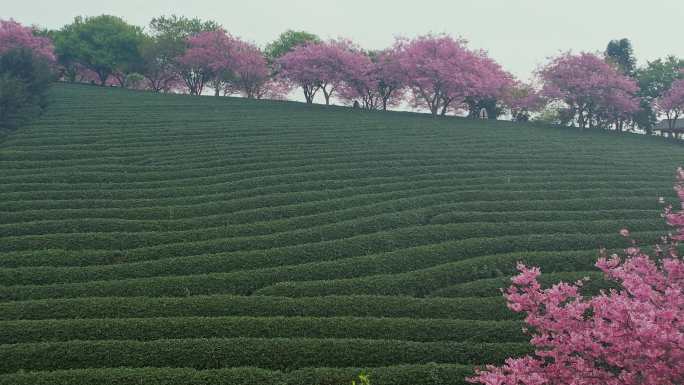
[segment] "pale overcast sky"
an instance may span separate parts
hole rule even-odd
[[[325,38],[348,37],[370,49],[382,48],[391,44],[395,36],[412,36],[433,32],[443,32],[468,39],[471,47],[485,49],[506,68],[521,78],[525,78],[548,57],[562,51],[602,51],[610,39],[626,37],[631,39],[640,63],[670,54],[684,57],[684,0],[424,0],[420,1],[358,0],[193,0],[108,0],[0,0],[0,19],[13,18],[23,23],[56,28],[68,23],[77,15],[115,14],[134,24],[145,26],[153,16],[165,14],[176,14],[217,20],[231,33],[263,45],[287,29],[308,30]]]

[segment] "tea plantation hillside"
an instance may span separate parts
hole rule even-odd
[[[0,143],[0,384],[326,384],[350,384],[362,367],[370,373],[374,384],[461,384],[473,365],[497,362],[529,351],[519,317],[507,310],[498,289],[507,285],[518,260],[542,266],[547,282],[597,275],[593,266],[599,246],[615,249],[625,246],[617,231],[625,226],[648,244],[665,231],[657,197],[673,198],[673,172],[683,159],[681,145],[656,138],[453,118],[437,119],[418,114],[369,112],[285,102],[153,94],[97,87],[56,85],[48,113],[34,123],[4,137]],[[587,291],[606,285],[594,278]]]

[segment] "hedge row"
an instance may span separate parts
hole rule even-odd
[[[487,363],[500,363],[507,357],[523,355],[531,352],[531,346],[523,343],[499,343],[414,342],[390,340],[336,339],[296,339],[274,338],[270,339],[234,338],[230,339],[179,339],[147,341],[71,341],[67,342],[0,345],[0,373],[13,373],[20,370],[46,370],[114,367],[186,367],[198,369],[213,369],[229,367],[253,366],[277,370],[289,370],[308,367],[336,367],[383,366],[403,364],[452,363],[471,365],[481,365]]]
[[[423,296],[441,287],[464,281],[514,273],[515,263],[519,260],[543,266],[549,271],[565,271],[593,269],[599,247],[620,248],[626,243],[620,236],[611,234],[584,235],[580,234],[561,235],[538,235],[472,239],[395,252],[377,256],[362,257],[328,263],[327,266],[335,273],[329,273],[327,277],[322,274],[325,263],[318,264],[317,269],[311,269],[299,276],[291,274],[289,281],[286,273],[277,276],[282,283],[265,286],[253,293],[262,295],[299,296],[365,294],[402,295]],[[265,283],[264,278],[253,272],[251,283]],[[658,233],[639,233],[635,235],[654,240]],[[358,278],[344,280],[345,276]],[[527,252],[523,250],[536,250]]]
[[[91,263],[118,263],[143,259],[153,260],[136,266],[134,275],[118,275],[115,271],[130,271],[134,266],[108,266],[54,270],[55,278],[49,278],[50,270],[45,268],[18,270],[2,270],[8,282],[48,282],[52,279],[58,282],[69,282],[69,274],[80,276],[90,269],[94,277],[108,278],[115,277],[135,277],[146,269],[168,272],[200,272],[264,267],[273,266],[268,262],[270,254],[279,254],[278,265],[286,263],[286,255],[301,255],[315,253],[317,259],[295,258],[292,263],[347,257],[365,253],[387,251],[397,247],[409,247],[426,243],[482,236],[525,234],[530,233],[579,232],[584,233],[593,230],[597,232],[614,233],[625,223],[635,231],[643,230],[666,229],[661,220],[634,220],[630,221],[594,221],[582,226],[582,222],[524,222],[504,224],[480,223],[469,223],[412,227],[370,234],[364,234],[344,239],[319,242],[325,237],[324,230],[309,229],[267,236],[174,244],[109,253],[84,251],[80,253],[52,252],[41,251],[34,254],[19,253],[6,253],[0,259],[0,264],[14,268],[17,263],[24,265],[58,265],[60,261],[74,263],[85,260]],[[333,225],[320,227],[323,229],[338,229],[343,233],[327,237],[343,237],[353,235],[356,228],[354,224],[369,231],[424,221],[426,213],[416,212],[409,215],[382,216],[356,222],[351,221],[339,226]],[[206,256],[210,261],[220,257],[224,267],[219,270],[204,270],[193,256],[191,267],[180,267],[184,259],[153,261],[185,255],[198,255],[204,253],[225,253],[224,255]],[[269,245],[287,244],[287,242],[303,242],[299,245],[268,249]],[[43,281],[31,281],[35,275],[45,277]],[[328,257],[331,251],[338,254],[335,258]],[[264,249],[268,250],[237,251],[241,249]],[[240,262],[247,255],[249,263]],[[304,242],[312,239],[319,241],[315,243]],[[289,236],[295,239],[285,241]],[[169,267],[172,263],[177,270]]]
[[[166,276],[104,281],[94,281],[60,284],[11,286],[0,286],[0,301],[11,301],[32,299],[107,296],[182,296],[204,294],[249,294],[262,287],[281,281],[288,281],[293,279],[308,280],[314,278],[338,278],[370,275],[374,272],[381,274],[390,271],[403,272],[478,256],[533,250],[559,251],[597,248],[601,244],[614,249],[626,241],[618,235],[595,234],[591,235],[569,234],[565,235],[531,235],[494,238],[475,238],[462,241],[402,250],[392,253],[373,255],[345,260],[280,267],[263,270],[178,276]],[[323,292],[312,291],[306,296],[336,294],[325,289],[327,285],[323,283]],[[294,254],[291,262],[282,256],[281,263],[298,263]],[[270,291],[255,293],[271,295]],[[278,256],[275,252],[273,261],[278,261]],[[304,261],[309,255],[303,255],[300,259]],[[337,294],[358,294],[342,292]],[[255,258],[254,265],[260,261]],[[216,261],[222,265],[226,262]],[[248,258],[244,263],[250,263]],[[198,260],[194,263],[203,263]]]
[[[471,342],[524,342],[530,339],[521,332],[522,324],[518,321],[484,321],[437,319],[334,317],[320,318],[312,317],[173,317],[169,318],[132,318],[0,321],[0,344],[81,340],[144,340],[196,338],[233,338],[237,337],[270,338],[283,337],[385,339],[426,342],[450,341]]]
[[[332,190],[278,193],[234,199],[231,193],[216,194],[205,196],[158,199],[154,198],[125,200],[95,199],[7,201],[0,204],[0,212],[19,214],[24,211],[31,210],[95,210],[112,209],[125,210],[138,209],[155,210],[156,212],[167,211],[172,208],[182,215],[186,212],[200,213],[217,212],[233,212],[241,210],[287,205],[353,196],[360,194],[391,194],[411,188],[411,181],[377,186],[356,187]],[[465,190],[455,189],[445,181],[440,185],[436,179],[426,186],[414,186],[415,192],[432,193],[442,192],[451,194],[455,200],[464,202],[473,201],[519,200],[540,199],[552,200],[630,195],[658,197],[664,192],[664,188],[617,188],[613,186],[606,188],[567,189],[563,190],[552,188],[545,190],[532,189],[520,191],[511,190],[479,189]]]
[[[194,210],[190,208],[92,209],[65,210],[39,210],[5,213],[0,217],[0,223],[15,223],[37,221],[92,218],[99,218],[158,221],[166,223],[182,220],[206,222],[220,225],[279,220],[319,214],[339,210],[343,210],[376,204],[391,204],[403,207],[419,208],[429,206],[451,204],[452,210],[496,212],[505,211],[538,210],[591,210],[596,208],[609,209],[636,209],[661,210],[662,208],[653,197],[593,198],[553,200],[525,200],[459,202],[457,198],[448,193],[424,194],[410,190],[389,194],[369,194],[340,199],[335,199],[282,206],[243,210],[231,213],[208,210]],[[217,218],[219,222],[211,222],[213,218]]]
[[[248,209],[253,209],[335,199],[346,198],[364,194],[386,194],[391,195],[411,188],[411,183],[405,182],[330,190],[266,194],[268,195],[241,197],[235,199],[232,193],[227,192],[202,196],[159,199],[153,197],[141,199],[123,200],[100,199],[46,200],[24,201],[10,201],[0,204],[0,212],[17,213],[27,210],[60,210],[115,209],[122,210],[141,209],[163,211],[172,208],[176,209],[181,213],[188,211],[195,213],[202,213],[214,211],[225,212],[232,212]],[[432,180],[424,186],[417,186],[416,190],[428,193],[446,192],[454,190]]]
[[[474,281],[455,285],[435,291],[431,296],[444,297],[492,297],[501,295],[500,289],[508,287],[511,283],[509,277],[501,277]],[[602,289],[613,288],[617,287],[615,282],[605,280],[602,273],[595,271],[588,271],[584,272],[579,271],[575,272],[565,272],[542,274],[539,278],[540,282],[545,288],[561,281],[568,282],[575,282],[586,277],[591,279],[583,284],[582,294],[591,295],[597,294]]]
[[[44,153],[36,153],[37,157],[18,159],[16,152],[10,154],[5,162],[7,175],[22,175],[21,171],[32,170],[37,174],[46,174],[51,170],[64,172],[75,166],[85,171],[97,171],[105,168],[112,171],[120,171],[129,170],[134,173],[144,173],[151,176],[173,172],[173,168],[168,162],[175,160],[183,161],[185,170],[184,179],[188,176],[208,176],[203,170],[212,169],[226,173],[235,172],[255,171],[288,167],[293,168],[306,166],[313,167],[339,163],[348,163],[351,158],[356,163],[372,161],[407,161],[406,154],[396,147],[388,146],[371,151],[362,143],[346,143],[345,149],[326,147],[311,148],[309,152],[303,153],[284,145],[282,136],[272,140],[280,144],[279,148],[267,150],[262,146],[254,146],[250,143],[232,143],[234,152],[228,153],[207,152],[197,153],[196,148],[207,147],[202,143],[192,143],[193,137],[174,138],[173,136],[165,136],[166,142],[160,148],[151,143],[138,144],[128,136],[124,139],[130,142],[124,150],[120,148],[116,155],[122,153],[134,158],[140,154],[126,152],[136,146],[144,146],[144,150],[149,150],[148,155],[162,155],[167,162],[147,165],[124,163],[121,157],[102,150],[94,162],[87,163],[86,157],[93,154],[93,149],[105,150],[110,149],[112,145],[88,143],[85,151],[81,147],[85,147],[75,140],[61,144],[57,143],[60,138],[51,138],[51,146],[44,146],[46,154],[55,150],[58,145],[62,152],[81,153],[84,157],[71,157],[63,159],[40,159]],[[448,149],[436,147],[431,151],[412,158],[412,160],[452,162],[463,164],[477,162],[481,164],[498,162],[502,164],[519,161],[521,155],[502,151],[485,153],[478,152],[483,146],[478,140],[464,141],[463,151],[454,152]],[[528,162],[547,161],[553,164],[574,162],[573,165],[586,165],[592,168],[598,167],[593,160],[582,157],[575,157],[566,153],[538,151],[524,155]],[[387,144],[402,142],[387,137]],[[175,143],[167,139],[182,139],[184,144]],[[261,137],[258,143],[267,144],[268,138]],[[311,157],[321,161],[315,164],[310,163]],[[282,162],[274,161],[274,154]],[[616,170],[622,169],[621,165],[616,165]],[[122,138],[116,138],[116,142],[121,142]],[[477,153],[476,161],[473,154]]]
[[[406,175],[419,169],[428,174],[448,171],[451,165],[450,161],[442,159],[417,158],[411,159],[405,157],[399,160],[378,160],[355,161],[350,154],[348,161],[327,163],[323,159],[320,165],[313,163],[300,166],[267,168],[255,170],[241,170],[227,166],[202,169],[182,168],[174,171],[124,172],[91,172],[85,171],[78,174],[57,170],[53,173],[41,173],[18,175],[6,175],[7,183],[29,183],[44,182],[46,179],[63,183],[78,183],[84,181],[102,183],[121,183],[160,182],[172,180],[176,183],[187,181],[197,182],[224,181],[229,178],[236,181],[261,178],[276,175],[290,174],[294,176],[305,174],[327,173],[332,176],[375,175]],[[537,171],[546,172],[553,166],[563,166],[565,172],[572,173],[581,172],[599,175],[612,171],[617,173],[633,171],[633,168],[598,166],[589,162],[585,164],[578,158],[573,159],[574,164],[568,164],[567,159],[556,159],[551,158],[537,164],[528,164],[514,161],[478,159],[473,160],[471,156],[469,161],[459,161],[458,171],[482,173],[495,170],[508,173]],[[180,161],[185,158],[180,154],[175,154]],[[10,160],[13,154],[8,152],[5,156]],[[70,155],[76,154],[80,151],[74,151]],[[366,173],[361,172],[365,169]]]
[[[3,238],[0,244],[0,252],[23,250],[58,249],[78,250],[85,249],[98,249],[111,250],[151,248],[167,244],[180,243],[186,244],[218,241],[232,245],[224,247],[225,251],[260,249],[286,246],[295,244],[334,239],[407,226],[420,224],[428,220],[424,213],[416,212],[414,213],[389,213],[337,222],[320,226],[314,226],[271,234],[242,237],[236,237],[225,226],[192,230],[168,232],[144,232],[84,233],[64,233]]]
[[[660,212],[655,210],[634,210],[630,209],[586,211],[562,211],[558,210],[540,211],[507,211],[498,213],[475,211],[452,211],[453,205],[446,204],[430,205],[419,208],[395,201],[365,205],[347,209],[324,212],[308,216],[273,221],[239,224],[229,224],[228,218],[230,214],[188,219],[166,220],[134,220],[110,218],[68,219],[24,222],[9,224],[0,224],[0,237],[35,235],[65,233],[180,231],[196,229],[208,229],[222,225],[224,233],[233,236],[255,236],[325,224],[392,212],[423,212],[430,216],[431,224],[479,222],[514,221],[551,221],[556,220],[643,219],[657,217]]]
[[[493,177],[489,175],[478,175],[471,172],[463,173],[452,169],[447,172],[432,173],[428,174],[418,172],[414,175],[388,176],[369,176],[349,178],[323,178],[319,180],[311,178],[293,183],[292,178],[270,181],[267,185],[247,186],[242,190],[234,192],[235,196],[290,191],[294,186],[304,191],[318,186],[318,190],[333,186],[363,185],[372,183],[379,184],[398,182],[408,179],[415,181],[458,178],[460,186],[471,189],[476,186],[496,189],[511,186],[523,186],[527,185],[544,186],[551,188],[571,187],[578,184],[604,183],[622,187],[626,177],[618,174],[565,174],[561,175],[550,173],[517,173],[512,175]],[[158,182],[150,183],[103,184],[93,183],[23,183],[15,184],[7,183],[0,186],[0,194],[10,200],[19,200],[28,194],[35,194],[42,199],[60,197],[52,194],[64,194],[64,198],[91,197],[92,191],[97,191],[99,198],[141,198],[195,195],[223,192],[231,186],[235,186],[235,181],[221,181],[207,184],[195,183],[187,185],[170,185]],[[649,174],[629,177],[629,181],[643,185],[662,185],[665,178]]]
[[[347,220],[340,220],[335,223],[315,226],[310,225],[302,229],[291,229],[273,234],[236,237],[235,229],[225,226],[179,231],[157,232],[105,232],[63,233],[4,237],[0,243],[0,252],[43,249],[66,249],[70,250],[91,249],[118,250],[123,249],[148,248],[173,243],[189,243],[217,241],[233,238],[233,250],[244,250],[250,248],[266,248],[291,245],[298,243],[334,239],[399,227],[429,223],[432,216],[438,215],[436,208],[404,212],[396,212],[365,216]],[[644,229],[644,223],[652,223],[650,229],[666,229],[665,223],[656,214],[650,218],[625,220],[626,219],[612,220],[613,223],[620,221],[625,223],[624,226],[640,226],[634,230]],[[517,219],[511,215],[510,227],[520,226],[527,227],[528,223],[542,223],[537,221],[523,221],[523,219]],[[589,221],[589,219],[570,221],[551,218],[543,223],[580,223]],[[467,228],[469,223],[478,226],[481,222],[445,221],[443,219],[436,224],[452,224],[456,222]],[[504,214],[497,222],[507,222]],[[569,226],[568,232],[572,232],[573,227]],[[606,218],[598,218],[605,222]],[[621,227],[617,222],[616,227]]]
[[[227,223],[245,223],[251,221],[282,219],[291,217],[315,214],[325,210],[329,211],[343,209],[373,203],[378,203],[389,200],[410,198],[415,200],[416,195],[420,198],[425,195],[432,197],[436,195],[441,196],[447,193],[425,192],[417,192],[409,190],[405,190],[367,194],[355,194],[345,197],[313,201],[301,202],[273,207],[269,206],[248,209],[243,207],[233,212],[228,212],[222,208],[220,203],[189,206],[122,208],[103,208],[56,210],[30,210],[18,212],[5,212],[0,219],[0,223],[11,223],[41,220],[77,218],[120,218],[132,220],[172,220],[214,215],[218,213],[229,214]],[[444,200],[436,200],[432,199],[443,204]]]
[[[471,367],[459,365],[434,363],[422,365],[406,365],[371,368],[308,368],[284,372],[250,367],[201,370],[186,368],[115,368],[66,370],[0,375],[0,385],[129,385],[133,384],[156,385],[327,385],[348,385],[362,373],[369,375],[374,385],[467,385],[465,378],[473,374]]]
[[[350,258],[372,253],[387,252],[398,248],[405,249],[393,252],[400,255],[413,252],[412,248],[419,248],[418,253],[431,245],[420,248],[422,243],[435,243],[456,240],[477,242],[486,237],[512,237],[514,241],[529,234],[543,235],[567,232],[570,239],[584,233],[597,232],[592,238],[598,243],[605,237],[605,243],[624,245],[615,236],[620,227],[616,221],[572,222],[519,222],[495,224],[478,223],[401,227],[402,223],[412,225],[426,218],[419,213],[412,215],[400,215],[355,222],[359,226],[337,227],[341,240],[319,241],[326,238],[325,230],[313,230],[288,233],[294,237],[318,237],[315,243],[304,243],[296,246],[267,248],[250,244],[250,239],[240,238],[234,239],[233,246],[242,243],[252,246],[245,249],[266,249],[264,250],[224,252],[219,255],[196,255],[188,257],[166,258],[152,261],[76,267],[40,267],[0,268],[0,281],[7,285],[15,285],[65,283],[177,275],[201,274],[213,272],[227,272],[243,269],[263,269],[278,265],[283,268],[262,272],[270,276],[281,271],[285,273],[292,268],[282,266]],[[638,221],[622,221],[628,223],[633,231],[658,228],[667,229],[657,221]],[[477,255],[459,248],[457,258],[438,258],[442,263]],[[495,245],[490,248],[494,252],[509,252],[519,250],[505,245]],[[251,239],[253,242],[273,240],[274,246],[278,244],[276,240],[286,236],[275,235]],[[354,231],[375,231],[399,226],[394,230],[354,236]],[[176,250],[179,246],[192,250],[193,244],[180,244],[155,250]],[[293,269],[315,270],[315,266],[300,266]],[[435,264],[415,264],[413,268],[424,268]],[[55,254],[43,253],[43,259],[53,258]],[[337,276],[324,276],[320,278],[341,278],[346,276],[342,274]],[[597,248],[595,243],[583,248]],[[394,272],[407,271],[400,268]],[[257,271],[248,274],[262,274]]]
[[[515,314],[507,309],[503,298],[418,298],[395,296],[340,296],[297,298],[291,298],[260,296],[243,296],[216,295],[212,296],[168,297],[113,297],[37,300],[0,303],[0,320],[23,320],[94,318],[140,318],[194,316],[202,317],[239,316],[266,317],[272,316],[301,317],[394,317],[459,319],[482,320],[511,320],[520,318]]]
[[[605,190],[618,191],[630,190],[630,183],[597,181],[581,182],[547,181],[532,183],[495,183],[491,185],[473,183],[468,180],[459,179],[446,174],[430,174],[430,179],[412,178],[398,179],[384,177],[311,181],[293,182],[271,185],[266,183],[264,187],[235,191],[224,191],[213,193],[203,191],[195,195],[171,195],[166,191],[146,190],[138,191],[129,198],[116,196],[110,193],[101,194],[98,190],[89,189],[81,191],[50,191],[43,186],[41,191],[0,195],[4,202],[0,207],[0,211],[14,212],[34,209],[57,210],[93,208],[118,208],[122,209],[156,207],[188,206],[205,204],[220,201],[224,212],[236,211],[236,205],[251,208],[265,207],[263,201],[272,201],[280,205],[306,201],[321,200],[321,195],[326,195],[330,199],[343,198],[358,194],[390,193],[404,190],[408,188],[421,189],[449,186],[448,192],[470,191],[486,189],[490,192],[507,190],[520,192],[531,191]],[[660,191],[667,191],[667,187],[663,185]]]
[[[593,269],[597,259],[598,249],[574,251],[540,251],[520,252],[490,255],[443,264],[433,267],[396,274],[381,274],[348,279],[315,280],[315,276],[310,280],[298,282],[282,282],[258,290],[256,294],[295,297],[317,295],[346,295],[355,294],[424,296],[436,290],[456,284],[495,277],[508,277],[517,273],[516,262],[523,262],[530,266],[539,266],[544,272],[589,271]]]
[[[472,189],[477,187],[495,190],[507,189],[514,190],[538,190],[584,188],[626,188],[638,181],[625,182],[624,177],[618,180],[614,175],[612,180],[585,175],[580,178],[576,176],[533,176],[517,175],[507,178],[486,176],[466,177],[461,173],[453,171],[447,172],[394,176],[370,176],[332,179],[323,175],[309,175],[310,178],[273,176],[262,185],[254,186],[252,181],[226,181],[210,184],[194,184],[187,186],[175,186],[134,184],[129,186],[103,185],[88,183],[63,184],[55,183],[40,183],[8,184],[12,189],[5,187],[0,190],[0,198],[6,201],[41,200],[80,200],[97,199],[130,200],[155,198],[162,199],[204,196],[231,192],[231,199],[279,193],[288,193],[306,191],[314,191],[395,184],[400,185],[409,179],[418,186],[434,185],[440,180],[456,189]],[[638,183],[659,186],[664,185],[661,179],[640,179]],[[34,172],[31,168],[23,172]],[[121,165],[122,170],[129,167]]]
[[[404,153],[391,148],[370,151],[363,145],[351,145],[346,150],[334,149],[318,149],[304,154],[283,147],[276,152],[270,152],[271,158],[265,157],[262,151],[252,152],[249,157],[240,153],[241,149],[236,148],[234,153],[214,154],[198,154],[193,151],[186,151],[193,146],[189,143],[182,146],[181,152],[172,152],[165,145],[162,152],[173,154],[173,158],[184,162],[183,172],[174,174],[174,167],[168,164],[140,165],[120,162],[120,158],[102,154],[96,162],[79,159],[75,159],[47,162],[43,160],[24,160],[4,161],[8,165],[2,170],[6,175],[20,177],[26,175],[50,175],[51,171],[59,175],[67,174],[74,166],[83,172],[92,173],[104,172],[119,173],[127,172],[131,174],[146,176],[152,181],[172,179],[177,174],[179,180],[212,176],[234,177],[238,175],[244,178],[253,178],[261,176],[268,172],[290,170],[297,170],[315,172],[321,170],[339,170],[342,166],[351,165],[355,166],[368,163],[379,164],[385,163],[432,165],[442,164],[446,161],[465,163],[474,161],[471,156],[446,150],[427,153],[419,158],[407,159]],[[480,157],[481,162],[503,161],[493,155]],[[155,155],[155,147],[146,144],[147,155]],[[552,161],[566,161],[571,159],[566,156],[555,156]],[[317,163],[310,162],[312,157],[316,157]],[[62,146],[63,152],[72,150]],[[278,160],[272,160],[275,154]],[[80,152],[77,148],[72,152]]]

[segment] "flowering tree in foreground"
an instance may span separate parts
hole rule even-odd
[[[533,330],[531,343],[536,347],[535,355],[522,358],[508,359],[502,367],[489,366],[483,371],[478,370],[470,382],[492,385],[680,385],[684,382],[684,264],[677,253],[677,243],[684,240],[684,211],[673,212],[669,206],[665,211],[666,221],[676,229],[675,234],[665,238],[655,249],[657,258],[652,259],[638,248],[633,240],[624,262],[616,255],[599,259],[596,266],[603,271],[608,279],[616,281],[622,286],[621,290],[612,289],[592,298],[585,298],[580,294],[581,282],[573,284],[561,283],[543,290],[537,280],[541,270],[518,265],[521,274],[513,279],[513,285],[506,292],[509,309],[527,314],[525,321]],[[679,168],[676,189],[684,209],[684,170]],[[620,234],[629,238],[629,230],[623,229]]]
[[[655,104],[656,110],[666,115],[668,123],[668,128],[673,129],[675,126],[677,119],[684,114],[684,79],[680,79],[673,82],[669,90],[660,98],[656,99]]]
[[[635,81],[621,73],[603,59],[591,53],[582,53],[575,55],[570,53],[566,53],[554,59],[538,72],[543,82],[542,95],[552,101],[556,100],[566,104],[571,114],[581,129],[598,125],[608,126],[613,124],[618,129],[622,129],[622,124],[635,112],[639,109],[639,101],[635,96],[639,88]]]
[[[35,35],[32,28],[23,26],[19,23],[13,20],[0,20],[0,54],[13,49],[18,49],[22,48],[31,50],[36,56],[44,58],[49,62],[54,62],[56,59],[52,42],[49,38]]]

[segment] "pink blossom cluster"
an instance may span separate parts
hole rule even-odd
[[[639,99],[635,96],[639,88],[634,80],[621,73],[602,58],[590,53],[584,53],[576,54],[566,53],[554,59],[538,72],[543,82],[542,95],[551,100],[557,100],[565,103],[576,117],[578,125],[582,128],[594,125],[606,125],[616,123],[629,118],[639,107]]]
[[[399,55],[401,66],[407,77],[407,85],[413,95],[413,105],[427,107],[433,115],[446,113],[451,108],[459,108],[466,98],[499,98],[507,88],[513,84],[513,77],[505,71],[482,51],[472,51],[468,49],[464,40],[454,39],[446,35],[428,35],[409,40],[399,40],[396,45]]]
[[[365,109],[380,109],[385,110],[389,107],[399,105],[403,98],[407,75],[400,65],[398,51],[394,49],[388,49],[383,51],[367,53],[359,51],[352,52],[347,62],[348,68],[345,72],[343,84],[340,90],[340,97],[347,102],[359,101]]]
[[[543,108],[546,103],[546,100],[536,88],[530,84],[520,82],[516,82],[513,86],[507,88],[502,97],[503,102],[510,110],[511,114],[514,119],[519,120],[524,116],[528,116],[530,112],[538,111]]]
[[[217,94],[221,89],[225,92],[231,94],[240,94],[249,98],[281,98],[289,91],[288,87],[273,79],[265,58],[261,51],[253,44],[241,40],[219,29],[219,30],[203,32],[192,36],[187,39],[187,48],[182,56],[177,59],[182,67],[181,73],[191,94],[201,94],[206,83],[211,82]]]
[[[679,117],[684,116],[684,79],[679,79],[674,81],[669,89],[665,92],[663,96],[655,101],[654,106],[656,110],[664,114],[668,121],[668,125],[671,129],[675,127],[675,123]]]
[[[331,98],[340,87],[345,79],[345,74],[351,73],[355,67],[364,65],[355,53],[359,49],[347,40],[333,40],[325,42],[316,42],[298,46],[278,59],[278,64],[281,78],[302,88],[307,103],[313,103],[315,96],[320,90],[323,94],[326,104],[330,104]]]
[[[675,228],[675,234],[665,238],[656,248],[656,258],[649,257],[632,240],[632,246],[627,249],[625,261],[616,255],[600,258],[596,264],[609,280],[619,283],[621,290],[611,289],[591,298],[585,298],[581,293],[582,282],[557,284],[543,290],[538,281],[541,269],[519,265],[520,274],[512,280],[513,284],[506,292],[509,309],[526,314],[525,321],[532,331],[531,343],[536,347],[534,355],[521,358],[508,358],[502,367],[487,366],[485,370],[478,370],[470,382],[491,385],[539,385],[562,384],[592,385],[675,385],[684,383],[684,265],[677,253],[678,242],[684,240],[684,210],[675,212],[669,206],[665,211],[666,222]],[[684,207],[684,169],[677,170],[678,181],[675,188]],[[629,237],[629,231],[623,228],[621,235]]]
[[[0,54],[12,49],[23,48],[31,50],[37,55],[46,59],[50,62],[54,62],[56,59],[52,42],[48,37],[36,36],[32,28],[23,26],[19,23],[11,19],[9,20],[0,20]]]

